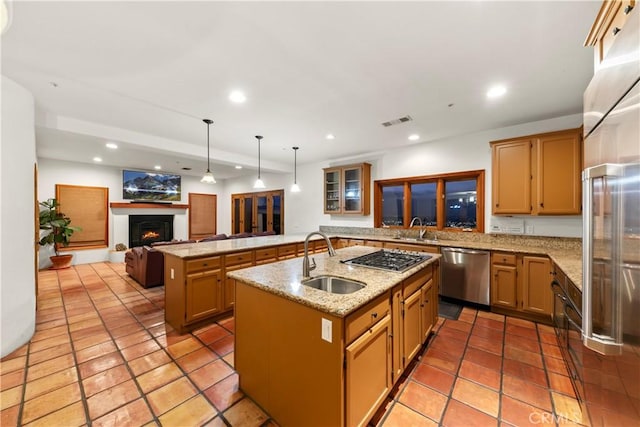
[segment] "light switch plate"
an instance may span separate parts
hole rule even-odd
[[[322,318],[321,327],[321,335],[322,339],[330,343],[332,342],[332,321],[328,320],[329,319]]]

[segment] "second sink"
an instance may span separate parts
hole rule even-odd
[[[336,294],[349,294],[357,291],[365,287],[365,284],[360,282],[342,278],[333,276],[320,276],[302,281],[302,284],[313,288]]]

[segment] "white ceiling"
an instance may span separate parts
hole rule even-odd
[[[299,146],[298,163],[337,160],[415,143],[406,138],[413,133],[420,134],[419,142],[582,112],[582,95],[593,72],[592,50],[582,44],[599,8],[600,1],[478,2],[227,2],[185,1],[101,2],[13,1],[11,26],[2,37],[2,73],[27,88],[34,95],[37,106],[37,156],[91,163],[94,156],[103,156],[103,164],[147,170],[160,163],[166,171],[188,174],[180,168],[192,167],[192,175],[201,175],[206,167],[206,126],[200,119],[213,119],[211,143],[212,170],[218,179],[254,172],[257,162],[256,134],[265,135],[262,144],[263,169],[276,172],[291,172],[294,146]],[[503,98],[490,100],[484,94],[493,83],[504,83],[509,91]],[[245,104],[232,104],[227,98],[232,89],[242,89],[248,98]],[[413,121],[386,128],[380,124],[409,114]],[[110,152],[103,146],[108,141],[119,143],[119,150]],[[325,140],[327,132],[337,135],[334,141]],[[239,171],[233,168],[236,163],[245,167]]]

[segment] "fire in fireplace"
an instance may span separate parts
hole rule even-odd
[[[173,215],[129,215],[129,247],[132,247],[148,245],[154,242],[163,241],[168,241],[173,239]]]

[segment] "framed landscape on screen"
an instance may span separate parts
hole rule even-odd
[[[128,200],[155,201],[181,201],[181,175],[128,170],[123,170],[123,199]]]

